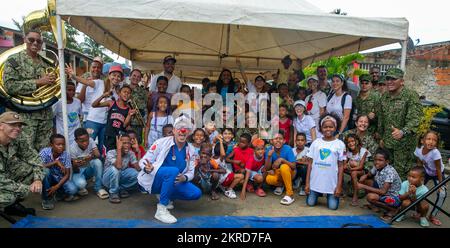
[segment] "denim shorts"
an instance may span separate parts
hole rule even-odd
[[[399,197],[399,195],[384,195],[379,198],[379,201],[382,202],[387,205],[391,207],[397,208],[398,207],[401,205],[401,201]]]

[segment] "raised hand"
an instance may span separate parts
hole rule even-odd
[[[122,137],[121,135],[117,136],[116,137],[116,149],[118,153],[121,152],[122,146],[121,136]]]

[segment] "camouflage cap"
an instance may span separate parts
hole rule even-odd
[[[360,82],[365,81],[371,82],[372,80],[372,76],[368,74],[363,74],[359,76],[359,80]]]
[[[404,74],[404,71],[398,68],[392,68],[388,69],[385,75],[387,77],[395,78],[396,79],[403,78]]]
[[[17,123],[22,123],[23,125],[27,125],[23,120],[19,114],[15,112],[8,111],[0,115],[0,123],[12,124]]]

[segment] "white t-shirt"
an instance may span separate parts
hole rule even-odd
[[[106,124],[107,120],[108,107],[93,108],[92,106],[92,102],[93,102],[100,97],[104,92],[104,88],[105,86],[103,80],[94,80],[95,85],[94,88],[88,86],[86,90],[86,98],[84,104],[87,100],[88,102],[88,97],[89,95],[89,106],[91,106],[88,112],[86,119],[87,120],[102,124]],[[106,99],[101,100],[105,102]]]
[[[74,133],[77,128],[81,127],[80,120],[79,116],[82,116],[82,109],[80,100],[76,98],[73,98],[73,102],[67,105],[68,124],[69,144],[73,143],[75,139],[74,137]],[[57,103],[52,106],[54,116],[56,120],[56,130],[58,134],[64,135],[63,121],[62,102],[61,98]]]
[[[342,121],[344,114],[343,116],[343,111],[341,103],[341,101],[343,94],[340,96],[336,96],[336,94],[334,94],[328,102],[326,106],[326,109],[328,113],[332,113],[336,114]],[[347,93],[344,105],[344,109],[351,109],[352,107],[352,98],[349,93],[348,95]]]
[[[72,143],[70,146],[70,155],[72,159],[83,158],[89,156],[92,151],[98,148],[95,142],[92,138],[89,138],[89,144],[85,151],[81,149],[76,142]]]
[[[319,90],[319,91],[314,94],[308,95],[305,100],[306,104],[307,102],[307,105],[310,100],[312,104],[312,107],[310,111],[308,111],[308,114],[313,118],[316,123],[316,127],[320,126],[319,125],[320,115],[320,108],[325,108],[327,104],[327,97],[325,93]]]
[[[172,94],[180,92],[180,90],[182,83],[180,79],[180,78],[173,74],[171,78],[167,78],[169,79],[167,91],[165,92]],[[159,74],[155,75],[152,76],[150,84],[150,91],[152,92],[157,91],[157,87],[156,82],[158,77],[161,76],[165,76],[164,71]]]
[[[297,133],[305,133],[306,135],[307,143],[311,143],[312,142],[311,131],[312,128],[315,128],[316,125],[315,122],[312,117],[304,114],[301,120],[297,117],[293,119],[295,120],[293,122],[296,129]]]
[[[365,153],[365,152],[369,152],[368,153],[366,157],[366,161],[364,162],[367,162],[369,157],[371,156],[371,154],[366,148],[362,147],[361,148],[358,154],[354,154],[350,151],[347,152],[346,155],[349,160],[351,160],[359,162],[363,157]]]
[[[92,102],[96,100],[95,96],[98,90],[99,92],[99,89],[102,93],[104,90],[104,81],[100,79],[96,79],[98,80],[94,80],[95,86],[94,88],[93,88],[89,86],[86,87],[85,95],[85,99],[83,103],[82,104],[82,110],[84,114],[84,121],[86,120],[88,113],[92,107]],[[83,86],[85,86],[81,83],[78,83],[76,90],[76,93],[80,93]],[[101,81],[102,83],[99,82]]]
[[[325,141],[321,138],[322,139],[316,139],[311,145],[307,157],[312,158],[312,166],[310,178],[310,189],[320,193],[333,194],[336,188],[338,180],[338,161],[342,161],[346,160],[345,151],[345,144],[341,140],[337,139],[330,141]]]
[[[441,166],[441,172],[445,171],[444,170],[444,166],[442,161],[442,157],[438,149],[434,149],[430,151],[425,155],[424,156],[422,152],[423,150],[423,146],[420,148],[416,148],[414,154],[415,156],[423,162],[424,167],[427,174],[431,176],[435,176],[438,174],[437,173],[434,161],[436,160],[440,160]]]
[[[295,147],[292,148],[294,155],[296,158],[296,160],[299,160],[305,157],[309,152],[309,148],[305,146],[303,150],[299,153],[297,153],[297,148]]]

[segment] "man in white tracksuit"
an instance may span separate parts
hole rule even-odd
[[[165,223],[175,223],[177,220],[167,209],[173,209],[173,205],[172,201],[176,199],[185,200],[196,200],[200,198],[202,193],[200,189],[190,182],[194,178],[195,162],[193,155],[195,151],[193,146],[187,143],[186,138],[192,132],[193,124],[188,118],[181,116],[174,121],[174,136],[167,137],[156,140],[139,163],[141,170],[138,175],[138,183],[143,189],[151,194],[160,194],[160,198],[157,207],[155,218]]]

